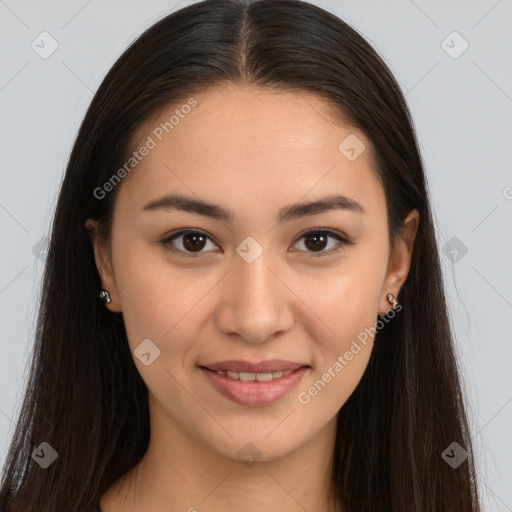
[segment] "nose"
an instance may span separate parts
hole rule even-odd
[[[294,323],[294,317],[291,309],[294,295],[288,286],[284,277],[280,272],[270,268],[268,259],[264,257],[265,252],[253,262],[249,263],[240,258],[235,264],[235,268],[230,272],[221,294],[222,300],[216,309],[215,319],[217,327],[220,331],[231,336],[236,336],[250,343],[260,343],[284,333],[291,329]]]

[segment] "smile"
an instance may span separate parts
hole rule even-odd
[[[309,369],[306,365],[293,370],[291,369],[284,371],[280,370],[272,372],[239,372],[228,370],[213,370],[201,365],[200,370],[210,383],[220,394],[234,402],[246,406],[264,406],[275,402],[282,398],[292,391],[298,384],[304,375]]]
[[[260,382],[266,382],[286,376],[290,374],[294,370],[289,370],[284,372],[280,371],[260,373],[243,372],[229,371],[217,371],[217,374],[226,376],[232,379],[241,380],[245,382],[255,381],[256,380]]]

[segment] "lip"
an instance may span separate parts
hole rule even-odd
[[[304,366],[308,366],[307,364],[303,363],[292,362],[280,359],[272,359],[253,363],[243,360],[228,360],[200,365],[216,372],[221,371],[247,372],[254,373],[259,373],[295,370]]]
[[[289,393],[300,381],[310,367],[304,365],[297,368],[288,375],[267,382],[253,381],[244,381],[231,378],[217,373],[217,371],[203,366],[199,366],[201,371],[217,391],[225,397],[241,405],[248,406],[262,406],[270,404],[279,400]],[[255,373],[261,373],[266,370],[260,370]],[[249,370],[239,370],[242,371],[251,371]],[[254,368],[253,364],[250,368]]]

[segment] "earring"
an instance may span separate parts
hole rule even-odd
[[[398,302],[396,298],[393,294],[388,294],[387,297],[387,301],[392,305],[393,309],[396,309]]]
[[[99,292],[99,297],[101,301],[105,304],[109,304],[111,302],[111,298],[109,292],[105,290],[101,290],[100,294]]]

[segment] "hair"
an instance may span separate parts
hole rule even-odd
[[[403,310],[377,334],[368,365],[355,391],[339,411],[331,472],[331,496],[345,511],[480,512],[470,435],[443,283],[426,179],[411,115],[396,79],[372,46],[347,23],[319,7],[300,0],[204,0],[166,15],[133,41],[108,72],[94,96],[78,131],[59,193],[42,284],[34,346],[23,401],[2,474],[0,510],[12,512],[73,512],[99,510],[99,499],[106,489],[141,460],[149,444],[148,390],[131,357],[122,314],[110,312],[97,298],[101,286],[90,237],[84,225],[89,216],[100,222],[102,236],[109,237],[116,190],[99,200],[94,194],[129,157],[138,128],[171,103],[212,86],[232,84],[320,95],[340,120],[359,129],[371,143],[371,154],[385,193],[390,240],[399,238],[407,212],[416,207],[420,217],[409,274],[397,298]],[[43,470],[30,456],[43,441],[58,451],[58,460]],[[469,458],[455,469],[444,461],[441,453],[455,440],[469,453]]]

